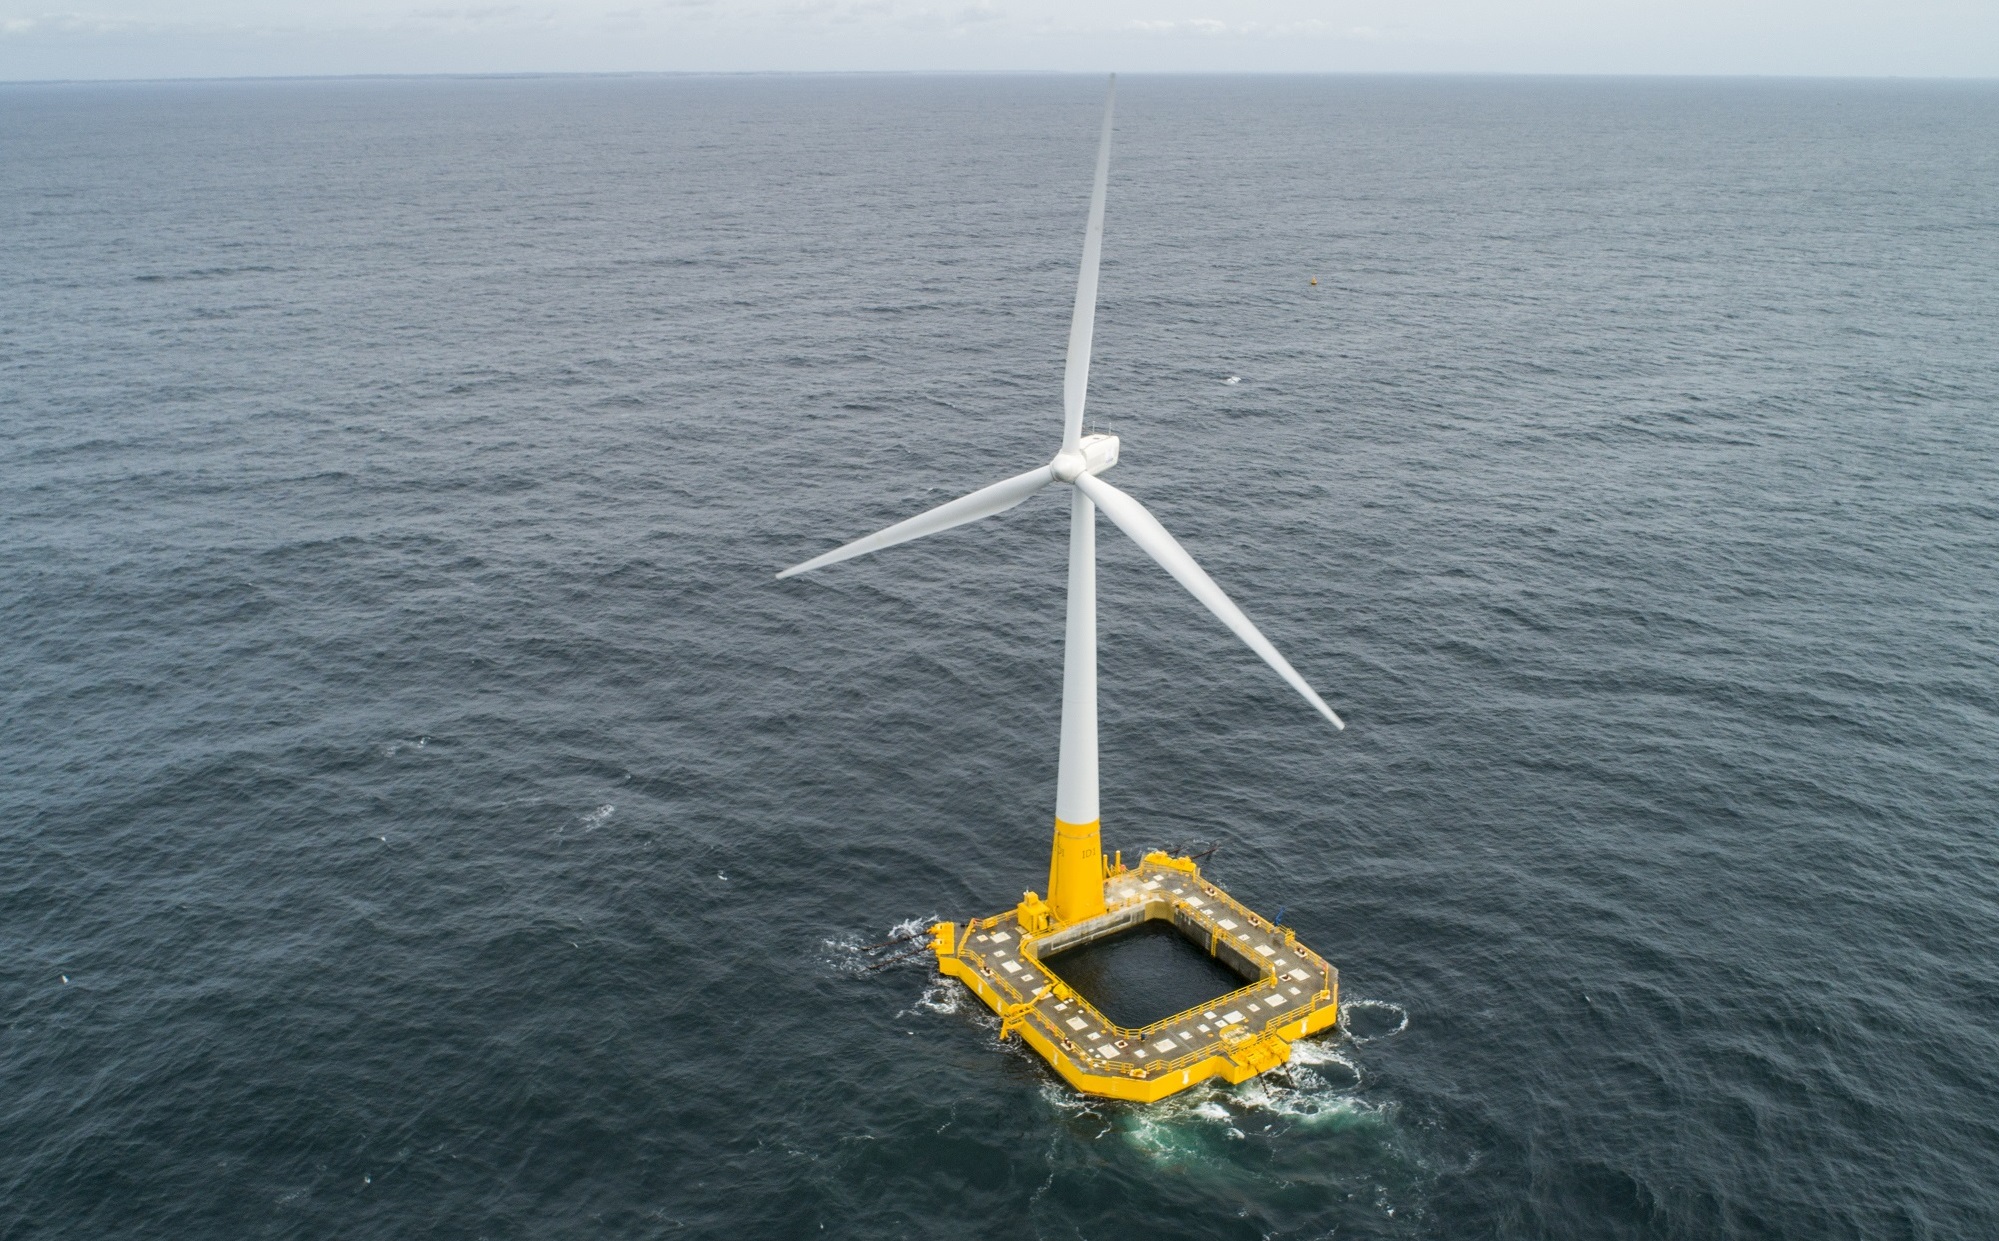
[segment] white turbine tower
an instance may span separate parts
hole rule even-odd
[[[1099,805],[1096,648],[1095,514],[1100,507],[1115,524],[1339,729],[1345,727],[1335,713],[1162,525],[1138,501],[1102,479],[1101,474],[1117,463],[1119,440],[1110,434],[1082,434],[1106,196],[1115,84],[1106,103],[1068,347],[1064,381],[1064,429],[1060,449],[1048,463],[942,505],[780,572],[777,578],[786,578],[1007,511],[1054,483],[1070,486],[1071,523],[1061,738],[1048,904],[1057,923],[1073,923],[1105,911]]]

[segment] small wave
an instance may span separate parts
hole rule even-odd
[[[1211,1124],[1195,1129],[1161,1117],[1147,1116],[1132,1127],[1128,1135],[1133,1145],[1156,1159],[1174,1161],[1213,1157],[1208,1146],[1218,1135],[1225,1141],[1245,1141],[1247,1136],[1238,1128],[1230,1123]]]
[[[611,804],[603,804],[581,818],[581,822],[588,828],[593,829],[608,820],[614,814],[615,806]]]
[[[1217,1142],[1246,1141],[1251,1133],[1278,1135],[1291,1130],[1338,1129],[1381,1122],[1389,1108],[1359,1097],[1365,1075],[1351,1053],[1352,1041],[1337,1037],[1306,1040],[1293,1045],[1290,1061],[1283,1067],[1234,1086],[1215,1080],[1151,1105],[1133,1105],[1120,1119],[1119,1127],[1135,1148],[1157,1159],[1173,1161],[1209,1157]]]
[[[278,268],[267,265],[242,265],[187,269],[176,272],[138,274],[134,277],[135,281],[143,283],[162,283],[195,280],[215,279],[247,274],[264,274],[278,272]]]
[[[894,924],[884,933],[851,932],[822,941],[826,951],[825,963],[832,972],[859,977],[903,966],[927,966],[931,959],[927,950],[927,929],[942,919],[932,915],[905,919]]]
[[[1356,1090],[1362,1085],[1363,1075],[1360,1066],[1334,1043],[1316,1039],[1293,1044],[1289,1068],[1292,1079],[1300,1084],[1308,1074],[1329,1088],[1349,1090]]]
[[[942,978],[927,986],[911,1007],[897,1012],[896,1018],[913,1015],[919,1011],[939,1015],[949,1015],[959,1012],[962,998],[965,994],[965,989]]]
[[[1398,1035],[1407,1029],[1410,1020],[1406,1008],[1393,1002],[1367,999],[1354,999],[1342,1003],[1338,1023],[1339,1030],[1358,1045]]]
[[[1232,1118],[1227,1109],[1215,1100],[1207,1100],[1196,1105],[1192,1110],[1193,1114],[1198,1117],[1219,1122],[1232,1123]]]
[[[1228,1101],[1224,1088],[1206,1084],[1154,1104],[1135,1106],[1118,1119],[1125,1138],[1135,1149],[1159,1161],[1176,1162],[1214,1157],[1216,1139],[1229,1143],[1248,1139]]]
[[[1313,1067],[1293,1066],[1232,1086],[1214,1080],[1151,1105],[1112,1105],[1112,1124],[1134,1149],[1156,1160],[1171,1162],[1228,1158],[1221,1153],[1226,1144],[1248,1141],[1253,1133],[1273,1137],[1297,1129],[1336,1129],[1359,1124],[1377,1123],[1383,1110],[1355,1096],[1357,1074],[1344,1081],[1330,1081]],[[1330,1056],[1319,1063],[1330,1065],[1335,1062]]]
[[[1329,1082],[1312,1068],[1298,1068],[1287,1074],[1266,1074],[1233,1088],[1233,1098],[1246,1110],[1277,1116],[1308,1128],[1343,1126],[1376,1120],[1383,1110],[1354,1095],[1354,1086]]]
[[[1100,1101],[1094,1097],[1081,1094],[1059,1081],[1044,1080],[1039,1093],[1042,1099],[1052,1109],[1070,1116],[1088,1115],[1101,1117]]]
[[[1115,1112],[1120,1105],[1077,1093],[1062,1082],[1045,1079],[1038,1094],[1051,1111],[1058,1113],[1073,1127],[1073,1132],[1080,1136],[1086,1132],[1086,1126],[1095,1125],[1095,1132],[1087,1135],[1090,1141],[1100,1140],[1118,1130],[1120,1122]]]

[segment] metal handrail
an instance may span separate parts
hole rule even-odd
[[[1175,1071],[1268,1035],[1272,1026],[1290,1021],[1299,1013],[1310,1013],[1333,994],[1329,985],[1322,985],[1300,1008],[1285,1012],[1274,1011],[1227,1026],[1243,1031],[1240,1037],[1221,1036],[1222,1045],[1193,1048],[1173,1058],[1145,1063],[1103,1059],[1074,1040],[1031,1003],[1041,992],[1026,993],[1007,976],[988,968],[982,971],[1003,995],[1013,997],[1009,1006],[1030,1005],[1019,1017],[1034,1019],[1057,1043],[1094,1062],[1127,1076],[1140,1078]],[[1053,984],[1060,985],[1063,994],[1096,1018],[1114,1038],[1129,1045],[1186,1023],[1185,1011],[1135,1029],[1117,1025],[1079,993],[1061,981],[1042,960],[1033,942],[1024,935],[1018,953]],[[1225,941],[1246,959],[1252,959],[1256,945],[1221,926],[1214,911],[1188,907],[1183,903],[1177,907],[1215,941]],[[1279,929],[1197,874],[1194,881],[1210,901],[1228,908],[1252,926],[1275,932]],[[1210,1002],[1209,1010],[1248,1003],[1262,987],[1281,985],[1282,978],[1271,965],[1263,976]],[[1317,966],[1326,981],[1334,975],[1329,964],[1288,934],[1285,945],[1297,956]],[[964,940],[977,930],[996,930],[1010,914],[1003,913],[969,922]],[[1188,874],[1176,868],[1141,863],[1136,873]],[[951,954],[962,955],[962,945]]]

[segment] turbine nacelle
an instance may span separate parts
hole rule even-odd
[[[1115,435],[1098,433],[1082,436],[1076,449],[1064,449],[1051,460],[1049,468],[1055,479],[1062,482],[1072,483],[1082,475],[1098,475],[1118,464],[1120,441]]]

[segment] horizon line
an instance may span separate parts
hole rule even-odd
[[[1113,70],[1037,69],[731,69],[438,71],[104,77],[0,78],[0,87],[54,85],[120,85],[425,80],[491,80],[682,77],[987,77],[1026,76],[1096,78]],[[1230,70],[1115,71],[1122,76],[1137,78],[1203,77],[1382,78],[1502,78],[1568,80],[1665,80],[1974,83],[1999,83],[1999,75],[1915,74],[1829,74],[1774,72],[1624,72],[1493,70]]]

